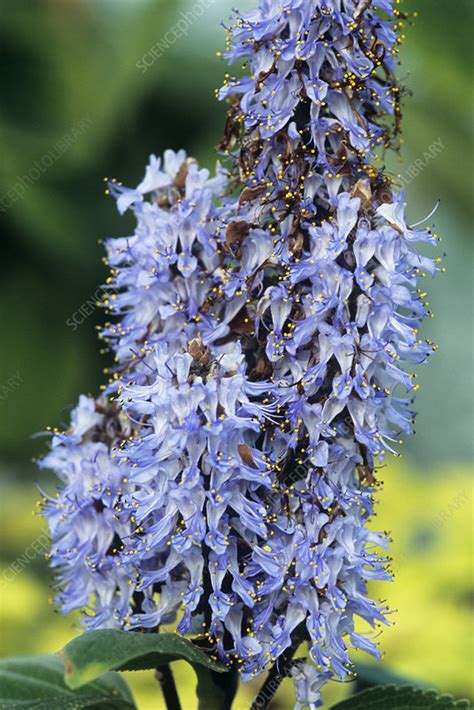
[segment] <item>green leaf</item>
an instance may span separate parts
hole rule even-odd
[[[0,708],[24,710],[81,710],[87,708],[96,708],[102,710],[134,710],[136,706],[126,683],[120,675],[115,673],[107,673],[93,683],[86,684],[79,691],[73,691],[64,684],[64,665],[57,656],[43,656],[23,657],[3,659],[0,662]]]
[[[159,634],[112,630],[101,630],[88,632],[72,640],[60,653],[66,668],[65,680],[69,688],[76,689],[97,678],[106,671],[117,670],[122,671],[155,669],[172,661],[185,660],[194,666],[201,666],[216,672],[223,672],[227,670],[224,666],[211,660],[190,641],[176,634],[168,633]]]
[[[379,686],[367,690],[333,706],[332,710],[417,710],[421,709],[430,710],[449,710],[465,708],[470,708],[470,703],[466,700],[455,701],[450,695],[439,695],[434,691],[428,691],[410,687]]]

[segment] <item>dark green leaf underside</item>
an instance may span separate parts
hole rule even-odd
[[[428,691],[410,687],[379,686],[367,690],[334,706],[331,710],[417,710],[421,709],[428,710],[449,710],[465,708],[470,708],[469,702],[465,700],[456,701],[451,696],[439,695],[433,691]]]

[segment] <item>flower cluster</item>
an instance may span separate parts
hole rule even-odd
[[[115,608],[120,607],[126,613],[134,593],[134,585],[127,570],[120,566],[119,554],[122,540],[132,533],[131,521],[120,519],[117,513],[120,500],[132,491],[127,478],[110,456],[110,441],[128,436],[130,423],[110,407],[105,400],[97,402],[82,395],[79,403],[73,413],[71,425],[66,433],[54,429],[51,450],[39,465],[55,472],[61,483],[55,496],[43,493],[42,511],[48,522],[52,543],[49,556],[51,566],[56,570],[59,590],[55,600],[65,614],[77,609],[87,610],[84,619],[86,626],[107,627],[114,625]],[[88,612],[91,598],[94,598],[94,612]]]
[[[108,309],[117,317],[100,334],[116,357],[110,380],[98,402],[82,397],[69,431],[54,433],[52,449],[42,464],[57,471],[62,483],[55,499],[45,498],[44,509],[54,539],[50,558],[59,571],[59,602],[65,611],[86,608],[89,627],[156,628],[175,620],[179,634],[197,633],[200,645],[249,680],[295,653],[302,641],[309,644],[309,661],[292,665],[298,708],[319,706],[321,686],[334,675],[343,681],[351,672],[350,650],[357,647],[377,656],[376,628],[386,621],[387,609],[366,594],[369,579],[389,579],[386,536],[367,526],[373,514],[377,461],[396,450],[401,437],[412,433],[414,381],[411,366],[426,361],[434,345],[419,338],[419,328],[428,312],[419,279],[438,270],[438,262],[418,253],[418,243],[436,243],[433,233],[406,225],[404,196],[393,191],[389,177],[374,167],[377,145],[391,145],[400,120],[400,90],[393,75],[401,16],[392,0],[261,0],[259,9],[238,17],[229,34],[227,58],[246,62],[250,73],[243,79],[227,78],[220,95],[231,102],[222,149],[230,155],[229,174],[218,165],[215,178],[181,152],[166,152],[163,161],[152,156],[144,181],[134,191],[110,182],[120,211],[133,210],[138,224],[132,236],[106,242],[111,271]]]
[[[354,178],[369,178],[381,188],[387,180],[373,168],[378,145],[392,145],[399,129],[401,90],[393,73],[400,39],[397,32],[402,16],[393,6],[393,0],[328,0],[261,0],[259,9],[238,17],[234,27],[228,33],[228,48],[225,54],[232,62],[243,61],[250,74],[238,80],[226,74],[226,82],[218,94],[221,99],[229,97],[232,103],[222,147],[229,151],[237,142],[241,179],[259,195],[259,204],[280,221],[288,214],[303,222],[314,217],[320,222],[324,210],[335,208],[337,194],[354,186]],[[394,124],[392,132],[386,119],[391,116]],[[389,14],[384,20],[380,12]]]

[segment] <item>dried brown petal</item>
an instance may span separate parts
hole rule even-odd
[[[226,236],[224,244],[227,250],[233,253],[237,258],[241,258],[241,248],[244,241],[250,231],[250,225],[245,221],[241,220],[239,221],[234,221],[229,223],[226,230]]]
[[[369,209],[372,204],[372,191],[371,186],[369,180],[361,179],[355,185],[352,192],[352,197],[361,199],[361,204],[364,209]]]
[[[252,188],[246,187],[242,192],[240,197],[239,204],[241,205],[245,203],[245,202],[249,202],[254,200],[258,198],[264,192],[266,188],[263,186],[259,186]]]
[[[240,444],[238,447],[238,451],[240,456],[242,460],[245,464],[256,468],[256,464],[255,463],[252,452],[248,445],[244,444]]]

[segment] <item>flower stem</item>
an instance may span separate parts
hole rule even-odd
[[[286,651],[275,665],[271,668],[263,685],[253,703],[250,710],[266,710],[269,706],[284,679],[289,675],[291,668],[294,664],[292,661],[297,645],[291,647]]]
[[[160,684],[166,705],[167,710],[181,710],[181,706],[174,678],[170,666],[167,664],[162,666],[156,670],[155,675],[157,680]]]

